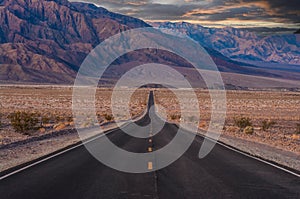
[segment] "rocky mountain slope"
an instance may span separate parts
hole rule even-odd
[[[259,61],[286,64],[291,64],[300,65],[300,38],[296,35],[291,34],[289,35],[275,35],[263,37],[257,35],[253,32],[230,27],[222,28],[209,28],[194,24],[190,24],[185,22],[177,23],[165,22],[167,23],[158,23],[152,24],[159,27],[171,29],[177,32],[186,34],[198,42],[205,47],[215,50],[221,53],[225,56],[229,58],[245,62],[250,61]]]
[[[109,12],[106,9],[97,7],[91,4],[79,3],[70,3],[65,0],[1,0],[0,5],[0,79],[3,81],[15,81],[53,83],[71,83],[76,74],[76,71],[88,53],[103,40],[117,33],[133,28],[148,27],[149,25],[140,20],[133,18]]]
[[[66,0],[0,0],[0,83],[23,83],[72,84],[80,65],[91,50],[105,39],[120,32],[135,28],[149,27],[150,25],[138,19],[110,12],[103,8],[91,4],[70,2]],[[258,76],[272,78],[299,80],[299,75],[289,72],[278,71],[263,67],[254,67],[252,63],[244,63],[244,58],[233,56],[249,56],[257,51],[253,49],[250,53],[238,54],[243,52],[235,50],[235,46],[240,46],[250,37],[252,42],[260,39],[253,34],[236,29],[223,30],[220,34],[215,30],[185,23],[179,24],[166,23],[160,25],[177,31],[186,33],[198,41],[203,41],[202,43],[217,65],[220,71],[230,74],[231,78],[235,74]],[[195,77],[194,71],[190,70],[191,65],[181,58],[167,52],[147,49],[136,52],[128,53],[113,63],[113,67],[104,74],[109,84],[110,79],[117,79],[128,70],[135,66],[153,62],[170,65],[175,67],[193,81],[199,82],[200,77]],[[285,42],[281,50],[290,55],[291,62],[295,52],[300,49],[295,47],[287,48]],[[149,38],[153,43],[160,38]],[[233,79],[240,78],[235,75]],[[290,42],[294,42],[293,37]],[[248,45],[243,45],[245,49]],[[231,79],[228,84],[232,83]]]
[[[84,3],[71,3],[65,0],[1,0],[0,5],[0,78],[1,82],[24,82],[47,83],[55,83],[66,84],[73,83],[76,73],[82,62],[89,52],[102,41],[115,34],[132,28],[149,27],[149,25],[138,19],[112,13],[103,8]],[[122,65],[118,69],[114,68],[107,76],[109,78],[117,78],[129,68],[140,64],[152,62],[154,60],[159,63],[185,67],[190,67],[190,65],[178,57],[171,55],[166,52],[156,52],[144,50],[139,52],[130,53],[115,62],[115,65]],[[220,67],[222,71],[232,72],[237,71],[244,74],[257,73],[254,71],[245,71],[241,68],[239,63],[234,62],[217,52],[211,50],[214,60]]]

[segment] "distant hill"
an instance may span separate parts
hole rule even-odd
[[[300,29],[296,31],[295,34],[300,34]]]
[[[186,34],[198,42],[203,46],[219,52],[228,58],[241,61],[241,62],[256,61],[286,64],[300,65],[300,44],[297,40],[296,36],[292,34],[286,35],[274,35],[263,37],[259,36],[253,32],[230,27],[222,28],[209,28],[194,24],[184,22],[178,23],[165,22],[163,23],[154,23],[157,27],[171,29],[178,32]]]

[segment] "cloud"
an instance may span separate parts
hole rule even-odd
[[[207,23],[216,23],[216,24],[229,22],[248,23],[257,21],[257,24],[272,24],[276,26],[276,24],[283,26],[295,26],[300,25],[300,21],[299,0],[289,0],[285,1],[281,0],[82,0],[80,1],[91,2],[107,8],[112,11],[140,18],[145,20],[156,21],[191,21],[200,23],[204,21]]]

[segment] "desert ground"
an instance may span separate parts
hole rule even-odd
[[[226,97],[227,105],[225,126],[223,130],[223,134],[251,140],[255,140],[270,144],[280,148],[299,153],[300,155],[299,138],[297,134],[297,126],[300,122],[300,92],[261,91],[226,91]],[[157,104],[162,106],[169,121],[180,122],[180,106],[173,93],[167,90],[159,90],[155,92]],[[199,129],[207,130],[210,121],[211,113],[211,99],[208,91],[202,90],[198,90],[196,93],[198,98],[200,115]],[[253,133],[244,133],[240,127],[238,127],[235,121],[242,118],[248,118],[253,128]],[[179,92],[186,104],[192,104],[190,95],[192,91],[185,90]],[[271,123],[270,127],[263,129],[263,120],[266,123]]]
[[[46,133],[49,131],[62,130],[70,127],[74,127],[74,121],[72,111],[72,87],[43,87],[38,86],[26,87],[7,87],[5,86],[0,88],[1,124],[0,144],[6,144],[21,140],[31,136],[34,136]],[[45,120],[38,130],[36,131],[24,133],[19,133],[15,132],[10,123],[9,116],[10,115],[17,112],[35,113],[40,120]],[[111,101],[112,89],[98,88],[96,94],[96,99],[95,104],[98,123],[101,124],[113,121],[113,118],[111,108]],[[130,119],[127,117],[135,117],[143,113],[146,107],[148,90],[140,89],[133,94],[130,100],[129,109],[131,116],[123,115],[117,115],[118,120],[123,120]],[[128,108],[123,99],[117,99],[116,104],[121,104],[115,108],[123,110],[121,109]],[[127,90],[116,91],[121,96],[130,92]],[[82,124],[82,128],[90,126],[94,124],[86,123]],[[93,113],[89,113],[88,117],[92,117]]]
[[[40,86],[0,86],[1,117],[0,148],[0,171],[1,171],[55,151],[59,149],[78,142],[79,138],[74,127],[74,120],[72,116],[72,87]],[[225,143],[257,156],[276,162],[295,169],[300,170],[300,141],[299,137],[300,111],[300,92],[268,91],[226,91],[227,109],[226,120],[220,140]],[[110,109],[112,89],[106,88],[98,88],[96,95],[96,108],[98,123],[106,129],[114,128],[113,119],[119,121],[137,117],[143,114],[146,107],[149,89],[138,89],[132,96],[129,103],[130,115],[119,115],[115,119]],[[158,112],[171,122],[179,123],[181,115],[179,101],[173,93],[166,89],[155,89],[155,100],[159,107]],[[207,90],[196,90],[200,112],[199,132],[204,134],[208,127],[211,115],[211,100]],[[9,117],[17,112],[33,113],[41,122],[36,129],[24,132],[18,132],[13,126]],[[191,90],[178,90],[180,97],[186,106],[192,110],[196,103],[191,98]],[[127,106],[124,99],[120,98],[116,103],[118,109],[122,110]],[[93,122],[85,122],[80,124],[80,128],[87,128],[93,126]],[[248,122],[246,127],[239,127],[238,122],[245,118]],[[116,91],[121,95],[130,93],[128,88]],[[191,115],[196,114],[191,111]]]
[[[75,128],[75,123],[81,128],[88,128],[99,124],[104,131],[116,127],[110,107],[111,106],[110,99],[111,99],[112,89],[101,88],[97,89],[95,102],[97,121],[92,121],[92,113],[89,113],[87,121],[77,121],[73,118],[72,109],[72,87],[42,86],[2,86],[0,89],[1,116],[0,147],[0,171],[2,171],[19,164],[24,163],[63,148],[80,141],[80,139]],[[129,105],[125,104],[123,99],[117,99],[115,103],[120,105],[115,108],[121,110],[129,106],[129,111],[130,115],[117,115],[118,122],[132,118],[135,118],[143,114],[146,108],[148,91],[145,89],[140,89],[131,96]],[[34,130],[19,132],[13,126],[10,117],[18,112],[32,114],[40,122]],[[115,92],[119,95],[129,94],[129,90],[124,89]]]
[[[227,105],[225,125],[222,131],[220,139],[224,143],[256,156],[258,156],[299,170],[300,158],[300,92],[268,91],[226,91],[226,97]],[[169,121],[176,123],[180,123],[180,107],[179,102],[171,91],[164,89],[160,89],[155,92],[156,103],[160,105],[161,115]],[[198,124],[199,133],[205,134],[208,128],[211,115],[211,108],[212,104],[208,90],[197,90],[196,93],[198,98],[200,114],[200,120]],[[191,99],[192,91],[187,90],[183,90],[178,92],[183,102],[195,107]],[[244,119],[250,122],[244,127],[239,127],[238,122]],[[250,132],[247,131],[248,126],[250,126]],[[196,114],[192,112],[189,114],[193,115]]]

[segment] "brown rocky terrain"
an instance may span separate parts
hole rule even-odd
[[[0,145],[7,144],[27,139],[28,137],[44,135],[53,132],[70,128],[74,128],[74,125],[72,109],[72,87],[58,87],[38,86],[28,87],[2,86],[0,89],[1,122]],[[10,114],[18,112],[18,111],[38,114],[40,119],[47,118],[47,122],[43,124],[41,128],[26,134],[19,133],[14,130],[8,117]],[[108,118],[112,116],[111,107],[111,99],[112,89],[102,88],[98,88],[96,96],[96,112],[98,119],[97,124],[104,124],[108,122],[112,122],[113,118]],[[131,117],[134,118],[142,114],[146,107],[147,93],[147,89],[140,89],[134,93],[129,104],[130,116],[125,116],[118,115],[118,120],[127,120]],[[79,126],[83,128],[92,127],[94,123],[87,121],[82,121]],[[122,101],[120,98],[116,103],[120,109],[126,108],[127,104]],[[126,94],[127,90],[123,90],[121,91],[116,91],[121,95]],[[88,118],[92,118],[92,114],[90,114]]]
[[[80,140],[74,126],[74,121],[68,118],[72,118],[72,87],[42,86],[0,86],[1,117],[0,138],[0,171],[36,158],[79,141]],[[300,124],[300,92],[260,91],[227,91],[227,109],[226,122],[220,140],[225,143],[255,155],[299,170],[300,140],[300,136],[297,132],[297,124]],[[16,132],[7,116],[17,111],[34,113],[38,113],[42,116],[51,118],[42,127],[28,134],[24,134]],[[180,122],[180,109],[177,98],[170,92],[162,88],[155,88],[155,102],[160,105],[159,114],[165,117],[171,122]],[[105,129],[114,127],[107,116],[111,116],[110,103],[112,89],[104,88],[98,88],[96,96],[96,107],[99,124],[103,125]],[[211,114],[211,103],[207,90],[197,90],[196,94],[199,100],[200,118],[199,129],[201,129],[200,133],[205,134],[205,130],[207,130]],[[135,92],[131,99],[129,107],[131,113],[131,117],[138,117],[143,113],[146,107],[147,95],[150,89],[144,88]],[[242,131],[235,123],[235,118],[240,118],[245,117],[250,118],[254,131],[249,134]],[[178,91],[185,104],[193,107],[195,104],[191,97],[191,90],[178,90]],[[270,128],[263,130],[262,124],[263,120],[276,122]],[[80,128],[93,127],[93,123],[89,121],[80,124]],[[123,109],[126,104],[122,99],[117,100],[118,108]],[[117,91],[121,94],[130,90],[124,89]],[[189,116],[194,116],[195,112],[189,112]],[[125,117],[119,119],[129,119]]]
[[[68,86],[64,87],[52,86],[0,86],[0,93],[0,172],[9,168],[51,153],[80,141],[79,137],[76,130],[72,113],[72,87]],[[96,112],[98,120],[95,124],[91,120],[79,122],[79,128],[93,128],[97,124],[104,130],[116,128],[112,115],[110,105],[112,89],[102,88],[98,88],[96,95]],[[42,121],[46,119],[38,129],[31,130],[26,133],[17,132],[8,116],[20,111],[20,112],[33,113]],[[131,118],[135,119],[143,114],[146,108],[148,93],[148,89],[139,89],[133,93],[129,104],[130,116],[128,117],[122,117],[118,115],[118,122],[121,124]],[[119,109],[128,108],[126,103],[120,99],[116,102]],[[121,95],[125,94],[130,91],[125,89],[117,91]]]
[[[0,79],[2,83],[13,82],[55,83],[64,84],[72,84],[78,70],[81,64],[89,52],[101,42],[109,37],[121,32],[134,28],[147,27],[151,27],[141,20],[109,12],[105,9],[91,4],[73,2],[73,4],[65,0],[43,0],[39,1],[23,0],[2,0],[0,10],[0,22],[1,26],[0,31],[0,61],[1,65],[0,70]],[[182,60],[166,52],[159,53],[149,50],[143,50],[137,53],[134,52],[124,56],[114,62],[114,65],[123,65],[107,73],[109,78],[113,79],[119,77],[123,71],[139,64],[151,62],[155,59],[159,62],[174,65],[187,66],[188,64]]]
[[[1,80],[8,81],[36,82],[43,83],[71,83],[79,66],[89,52],[103,40],[115,34],[127,29],[150,26],[140,20],[109,12],[103,8],[99,8],[91,4],[77,3],[70,3],[65,0],[43,0],[39,1],[23,0],[2,0],[0,3],[0,61],[1,64],[0,73]]]
[[[300,92],[259,91],[227,91],[227,104],[226,121],[219,141],[255,156],[275,162],[300,171],[300,128]],[[156,103],[160,105],[159,113],[162,117],[173,123],[180,123],[180,106],[174,94],[166,89],[156,89],[155,96]],[[211,100],[207,90],[197,90],[196,94],[199,100],[200,120],[198,128],[200,134],[205,135],[209,125],[211,114]],[[182,89],[179,93],[184,102],[193,108],[195,105],[191,99],[191,91]],[[250,124],[252,131],[248,132],[240,128],[235,121],[240,121],[242,118],[249,118]],[[269,128],[264,128],[263,122],[272,123]],[[190,112],[189,115],[194,116],[196,112]]]
[[[230,136],[246,140],[254,141],[260,143],[269,145],[282,150],[292,151],[300,155],[300,149],[299,145],[300,141],[300,137],[296,134],[297,128],[297,124],[300,124],[300,92],[294,92],[248,91],[227,91],[227,109],[225,126],[223,130],[223,136]],[[160,89],[155,92],[156,103],[161,105],[164,109],[164,116],[171,122],[180,122],[180,106],[175,96],[171,92],[164,89]],[[207,91],[203,90],[198,90],[197,95],[199,103],[200,116],[201,120],[198,127],[203,130],[207,130],[210,121],[211,113],[211,100]],[[244,117],[249,118],[254,129],[254,133],[248,134],[244,133],[234,121]],[[184,102],[190,106],[196,106],[191,99],[191,91],[184,90],[179,92]],[[269,128],[264,130],[262,123],[264,121],[272,121],[275,123]],[[191,111],[190,115],[197,114],[192,112]]]

